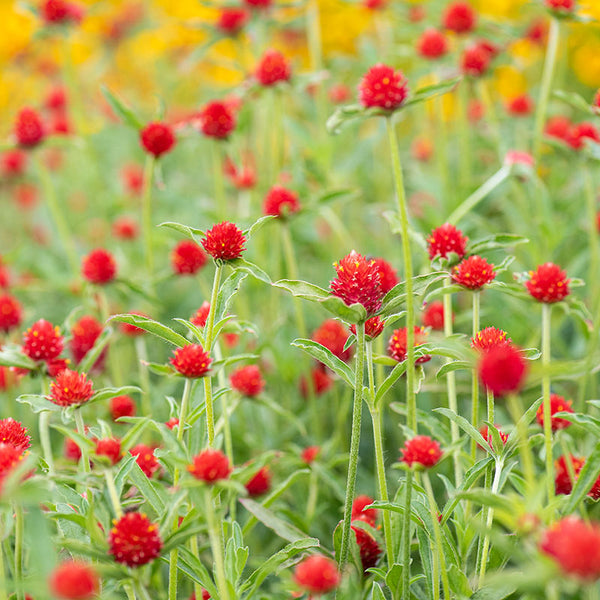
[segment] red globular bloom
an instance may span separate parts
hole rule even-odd
[[[352,357],[353,351],[351,347],[345,350],[344,347],[349,336],[347,331],[341,323],[334,319],[328,319],[321,324],[315,331],[312,336],[312,340],[322,345],[332,352],[336,357],[347,363]]]
[[[199,114],[200,129],[204,135],[218,139],[226,139],[235,128],[236,124],[236,118],[235,114],[231,108],[226,102],[218,101],[213,101],[205,105],[202,109]]]
[[[459,230],[454,226],[446,222],[445,224],[433,230],[427,239],[428,245],[428,249],[430,260],[437,257],[448,258],[449,253],[456,253],[460,259],[465,255],[468,238]]]
[[[461,69],[464,74],[474,77],[479,77],[485,74],[489,68],[492,56],[487,48],[480,44],[474,44],[464,49],[461,59]]]
[[[373,107],[379,108],[390,111],[396,110],[403,104],[407,97],[408,93],[408,87],[407,82],[402,72],[382,63],[378,63],[369,69],[362,79],[359,86],[359,98],[362,105],[368,108]]]
[[[215,225],[211,229],[206,232],[206,236],[201,242],[206,252],[215,259],[226,260],[232,260],[240,258],[245,248],[245,244],[247,240],[242,231],[234,224],[230,222],[225,221]]]
[[[321,451],[321,446],[309,446],[302,451],[301,456],[301,460],[305,463],[309,465],[317,458]]]
[[[527,367],[524,359],[518,348],[508,344],[494,347],[487,351],[482,353],[478,365],[479,378],[483,385],[495,395],[500,396],[518,391],[524,382],[527,370]]]
[[[387,5],[387,0],[363,0],[363,6],[369,10],[383,10]]]
[[[2,490],[4,479],[8,477],[12,471],[23,457],[23,452],[11,444],[4,443],[0,443],[0,494]]]
[[[72,354],[76,364],[80,363],[86,355],[93,347],[96,341],[102,332],[104,326],[91,315],[86,315],[75,323],[71,331],[71,339],[69,345]],[[106,352],[105,348],[93,367],[102,368]]]
[[[434,28],[428,28],[423,33],[417,42],[417,50],[420,55],[427,59],[432,60],[442,57],[448,52],[448,43],[447,39],[442,32]]]
[[[205,327],[207,319],[209,314],[210,308],[210,303],[205,300],[201,306],[190,319],[190,322],[198,327]]]
[[[155,447],[144,444],[138,444],[129,450],[130,454],[137,457],[136,462],[147,477],[151,478],[160,466],[158,460],[154,454]]]
[[[379,336],[382,332],[384,328],[385,324],[383,320],[381,320],[379,316],[375,316],[370,318],[366,320],[365,325],[365,336],[370,340],[374,339]],[[356,327],[353,323],[350,327],[350,331],[356,336]]]
[[[552,263],[548,262],[539,266],[535,271],[529,271],[530,278],[525,284],[530,295],[539,302],[552,303],[560,301],[570,294],[569,285],[570,279],[567,279],[566,274],[560,267]]]
[[[352,524],[351,528],[355,535],[357,544],[359,547],[361,562],[364,572],[375,566],[382,552],[381,548],[374,536],[368,531],[362,527]]]
[[[353,250],[349,254],[334,265],[338,277],[330,282],[330,289],[333,295],[342,299],[347,306],[357,303],[363,304],[368,317],[380,309],[383,295],[378,267],[373,260],[368,260]]]
[[[109,554],[113,555],[116,561],[132,567],[142,566],[150,562],[159,556],[162,544],[158,529],[158,525],[151,522],[144,514],[137,512],[129,512],[115,522],[109,536]]]
[[[192,476],[198,479],[210,484],[222,479],[228,479],[233,469],[228,459],[221,451],[214,449],[206,449],[194,457],[192,464],[187,467]]]
[[[23,108],[17,115],[14,127],[14,134],[19,146],[26,148],[31,148],[36,146],[41,143],[46,135],[46,131],[44,125],[38,112],[30,108]]]
[[[535,160],[533,156],[527,152],[515,150],[509,150],[506,154],[504,160],[504,164],[508,166],[516,165],[520,165],[529,168],[533,168],[535,164]]]
[[[174,369],[182,375],[189,378],[200,378],[205,376],[208,372],[212,360],[207,352],[205,352],[202,346],[198,344],[190,344],[174,351],[174,357],[169,360]]]
[[[551,557],[556,562],[563,573],[576,577],[586,582],[590,582],[600,577],[600,525],[594,522],[587,523],[576,516],[569,516],[553,524],[544,534],[539,546],[541,552]]]
[[[388,343],[388,355],[398,362],[406,361],[407,355],[407,327],[395,329]],[[424,328],[414,325],[414,347],[424,343],[427,333]],[[432,359],[430,355],[425,355],[416,358],[415,363],[420,364],[427,362]]]
[[[121,417],[131,417],[136,415],[136,407],[135,403],[131,397],[127,395],[113,397],[110,401],[110,411],[112,419],[115,421]]]
[[[230,376],[230,382],[232,389],[247,397],[254,397],[261,393],[265,386],[265,382],[262,376],[259,368],[255,365],[248,365],[235,370]]]
[[[348,101],[351,97],[350,90],[346,84],[338,83],[331,86],[329,90],[328,96],[331,102],[335,104],[342,104]]]
[[[107,438],[105,439],[96,440],[96,447],[95,451],[96,455],[107,457],[110,461],[111,465],[117,464],[121,458],[122,454],[121,449],[121,443],[119,439],[115,438]]]
[[[415,464],[428,468],[435,466],[441,458],[443,453],[438,442],[425,435],[418,435],[413,438],[406,441],[404,446],[401,450],[402,456],[400,460],[411,466]]]
[[[22,307],[18,300],[12,296],[7,294],[0,295],[0,331],[7,333],[13,329],[18,328],[22,320]]]
[[[398,284],[398,279],[396,271],[389,262],[382,258],[373,259],[378,271],[380,280],[382,293],[385,294]]]
[[[534,107],[534,103],[531,97],[527,94],[522,94],[512,99],[507,105],[507,110],[511,115],[518,116],[525,116],[530,115],[533,111]]]
[[[79,561],[70,560],[62,563],[54,569],[48,581],[50,589],[53,595],[62,600],[89,600],[96,597],[99,587],[99,577],[95,570],[90,564]]]
[[[166,427],[172,430],[177,426],[179,425],[179,419],[175,417],[171,417],[167,422],[165,422]]]
[[[545,0],[546,7],[552,11],[557,12],[560,14],[568,14],[573,12],[575,8],[575,0]]]
[[[99,285],[103,285],[110,282],[115,278],[117,267],[115,260],[111,253],[101,247],[92,251],[82,259],[82,275],[88,281]]]
[[[25,152],[18,149],[7,151],[0,156],[0,172],[7,177],[15,177],[23,174],[27,165],[27,156]]]
[[[93,385],[85,373],[81,373],[68,369],[63,369],[56,377],[50,386],[50,394],[47,398],[55,404],[65,407],[83,404],[89,400],[93,394]]]
[[[559,139],[567,143],[570,140],[572,125],[571,121],[567,117],[561,116],[553,116],[548,119],[545,126],[545,135]]]
[[[144,181],[143,169],[140,165],[134,164],[124,166],[121,172],[122,181],[126,191],[131,195],[138,196],[142,194]]]
[[[133,219],[126,216],[116,218],[112,225],[112,233],[114,237],[123,240],[132,240],[138,237],[139,230],[137,222]]]
[[[477,333],[471,340],[471,347],[477,350],[486,351],[499,346],[505,346],[510,345],[511,340],[504,331],[493,327],[487,327]]]
[[[50,360],[56,358],[62,351],[64,346],[64,342],[63,338],[60,334],[59,328],[46,320],[42,319],[32,325],[24,334],[22,348],[23,353],[34,360]]]
[[[254,9],[265,9],[269,8],[272,4],[272,0],[243,0],[246,5]]]
[[[477,14],[468,2],[457,1],[452,3],[447,6],[442,18],[443,26],[447,29],[455,32],[461,34],[467,33],[471,31],[476,27]]]
[[[72,22],[77,23],[81,21],[83,14],[81,7],[76,4],[62,0],[45,0],[40,9],[40,15],[47,25],[54,25],[63,24]]]
[[[171,150],[176,145],[176,139],[171,127],[166,124],[158,122],[152,122],[145,126],[140,133],[140,142],[145,151],[157,158]]]
[[[600,134],[597,129],[592,123],[586,122],[582,122],[572,126],[570,130],[566,141],[573,149],[578,150],[582,149],[585,145],[585,140],[588,139],[600,144]]]
[[[221,32],[226,35],[235,35],[241,31],[248,21],[250,16],[247,10],[243,8],[223,8],[220,12],[216,25]]]
[[[171,265],[174,273],[182,275],[190,274],[194,274],[202,268],[206,263],[208,259],[206,254],[198,244],[191,240],[183,240],[174,247],[171,253]]]
[[[271,188],[265,197],[263,204],[263,213],[266,215],[272,215],[281,218],[297,212],[301,209],[298,197],[296,193],[282,186],[276,185]]]
[[[444,313],[443,302],[439,301],[434,301],[426,305],[422,314],[422,322],[424,327],[430,327],[434,330],[442,331],[444,328]]]
[[[546,21],[542,19],[535,19],[529,26],[527,30],[525,35],[528,40],[535,44],[540,45],[544,45],[546,40],[548,30],[548,26]]]
[[[555,493],[558,495],[567,495],[571,494],[573,486],[578,477],[579,474],[585,463],[585,459],[568,454],[570,455],[561,455],[554,463],[555,477]],[[570,469],[574,475],[574,479],[571,478]],[[567,464],[567,461],[570,462],[570,468]]]
[[[63,452],[66,459],[74,462],[78,462],[81,458],[82,454],[81,449],[75,441],[70,438],[65,438]]]
[[[52,88],[48,93],[45,99],[44,104],[49,110],[61,112],[66,108],[67,104],[67,97],[65,88],[59,85]]]
[[[254,497],[262,495],[268,492],[271,487],[271,473],[268,467],[264,467],[255,473],[255,475],[244,485],[250,497]]]
[[[351,515],[351,521],[360,520],[364,521],[374,527],[376,522],[378,510],[374,508],[364,508],[374,502],[374,499],[367,495],[359,495],[354,500],[352,504]]]
[[[254,74],[259,83],[264,86],[271,86],[284,81],[288,81],[291,77],[291,68],[289,62],[284,55],[278,51],[273,49],[268,49],[262,56],[257,66]]]
[[[550,403],[551,423],[552,431],[556,431],[560,429],[564,429],[570,426],[571,422],[563,418],[558,417],[554,417],[554,413],[563,412],[573,413],[572,404],[571,400],[566,401],[565,398],[557,394],[554,393],[550,395]],[[537,422],[543,427],[544,425],[544,407],[542,403],[536,413]]]
[[[326,370],[325,370],[320,366],[312,369],[310,375],[310,383],[313,393],[318,396],[326,392],[333,384],[333,380]],[[303,375],[300,381],[300,393],[304,398],[308,397],[308,379]]]
[[[26,428],[19,422],[14,420],[13,418],[8,418],[0,420],[0,443],[12,445],[14,447],[21,453],[25,452],[31,445],[30,441],[31,439]]]
[[[479,432],[493,450],[493,439],[490,434],[488,426],[485,425],[480,428]],[[497,431],[504,445],[507,443],[508,438],[508,434],[504,433],[496,424],[494,427]]]
[[[489,263],[483,258],[477,255],[473,255],[468,258],[463,260],[460,264],[453,269],[452,278],[458,284],[466,288],[474,290],[478,290],[495,279],[494,265]]]
[[[46,361],[46,372],[49,377],[54,378],[61,372],[69,366],[71,360],[60,358],[50,359]]]
[[[321,594],[326,593],[334,589],[339,585],[341,578],[335,562],[327,557],[320,555],[313,555],[300,562],[296,567],[294,577],[295,582],[302,588],[307,591],[314,594]]]

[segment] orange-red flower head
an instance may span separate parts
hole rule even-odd
[[[400,460],[411,466],[415,464],[428,468],[435,466],[441,458],[443,453],[438,442],[425,435],[418,435],[406,441],[404,446],[401,450],[402,456]]]
[[[113,555],[116,561],[132,567],[137,567],[147,564],[159,556],[162,545],[157,524],[151,522],[144,514],[137,512],[129,512],[115,522],[109,536],[109,554]]]
[[[295,582],[304,590],[314,594],[321,594],[326,593],[338,587],[341,577],[338,571],[336,563],[332,560],[322,555],[313,555],[300,562],[296,567],[294,577]]]
[[[50,386],[50,394],[48,399],[55,404],[65,407],[82,404],[88,401],[93,395],[93,385],[85,373],[81,373],[68,369],[63,369],[56,377]]]
[[[221,479],[227,479],[232,471],[232,467],[227,457],[221,451],[214,449],[207,449],[194,456],[192,464],[188,466],[188,470],[194,478],[201,480],[207,483],[211,484]]]
[[[240,258],[245,248],[245,244],[247,240],[243,233],[235,224],[225,221],[214,226],[206,232],[206,236],[202,241],[202,245],[207,253],[215,259],[226,260],[232,260]]]
[[[200,378],[205,376],[208,372],[212,360],[207,352],[205,352],[202,346],[198,344],[190,344],[174,351],[174,357],[170,359],[171,364],[175,370],[185,377],[192,378]]]
[[[532,297],[540,302],[549,303],[559,302],[570,294],[569,285],[570,280],[567,277],[565,272],[558,266],[552,263],[546,263],[541,265],[534,271],[529,271],[530,279],[524,284]]]
[[[405,78],[402,72],[382,63],[378,63],[372,67],[366,72],[361,81],[359,87],[359,98],[362,105],[368,108],[374,107],[390,111],[396,110],[403,104],[407,97],[408,93],[408,86]]]
[[[459,263],[453,270],[452,277],[455,282],[466,288],[474,290],[478,290],[495,279],[494,265],[489,263],[483,258],[477,255],[473,255]]]

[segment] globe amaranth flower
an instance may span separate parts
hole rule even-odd
[[[26,152],[19,149],[15,149],[13,150],[9,150],[0,155],[0,173],[7,178],[12,177],[18,177],[24,174],[27,167],[27,163],[28,161]]]
[[[357,521],[353,521],[351,525],[351,530],[354,532],[357,544],[359,548],[360,557],[364,574],[370,568],[375,567],[382,553],[382,549],[376,539],[368,530],[361,526],[357,525]]]
[[[273,0],[243,0],[244,3],[249,7],[253,9],[265,10],[271,7],[273,3]]]
[[[592,123],[586,122],[582,122],[577,124],[572,125],[568,133],[566,141],[570,147],[576,150],[581,150],[585,145],[587,139],[591,140],[597,143],[600,143],[600,133],[596,127]]]
[[[477,255],[473,255],[468,258],[463,260],[459,265],[455,266],[452,273],[452,279],[458,284],[466,288],[474,290],[478,290],[495,279],[494,265],[489,263],[483,258]]]
[[[568,428],[571,424],[571,422],[563,418],[555,417],[555,413],[564,412],[573,413],[572,404],[571,400],[566,401],[564,397],[554,393],[550,394],[550,403],[551,423],[552,431],[554,432],[558,430]],[[542,402],[536,413],[536,419],[539,425],[543,427],[544,425],[544,407]]]
[[[434,330],[443,331],[444,327],[444,311],[443,302],[439,301],[435,301],[427,304],[424,308],[421,319],[424,327],[429,327]]]
[[[116,262],[112,254],[103,248],[99,248],[93,250],[82,259],[81,267],[83,277],[88,281],[95,284],[102,285],[109,283],[114,279],[117,271],[117,267]]]
[[[488,327],[479,331],[471,340],[471,347],[477,350],[486,351],[499,346],[505,346],[510,345],[511,340],[504,331],[493,327]]]
[[[597,90],[592,101],[592,108],[597,115],[600,114],[600,89],[598,90]]]
[[[257,365],[248,365],[235,370],[230,376],[230,384],[232,389],[247,397],[254,397],[261,393],[265,386],[265,382]]]
[[[22,307],[19,301],[9,294],[2,294],[0,297],[0,332],[8,333],[10,331],[19,327],[22,321]]]
[[[576,0],[544,0],[545,5],[549,10],[562,16],[570,14],[574,12],[576,5]]]
[[[374,499],[367,495],[359,495],[353,500],[351,511],[351,521],[361,520],[367,523],[373,527],[375,527],[378,511],[374,508],[364,508],[374,502]]]
[[[193,477],[206,483],[211,484],[221,479],[228,479],[232,471],[232,467],[227,457],[221,451],[214,449],[206,449],[194,457],[192,463],[187,468]]]
[[[491,434],[487,425],[483,425],[480,429],[479,432],[493,450],[493,438]],[[501,430],[499,426],[494,425],[494,427],[497,431],[504,445],[506,444],[508,439],[508,435]]]
[[[125,564],[131,567],[137,567],[147,564],[159,556],[162,547],[162,543],[158,529],[158,524],[152,523],[144,514],[137,512],[129,512],[115,522],[108,539],[109,547],[109,552],[117,562]]]
[[[217,29],[223,34],[233,36],[240,32],[248,22],[250,15],[246,9],[233,7],[229,8],[221,8],[216,24]]]
[[[47,399],[54,403],[64,407],[80,405],[88,401],[93,396],[93,386],[92,381],[88,380],[86,374],[68,369],[63,369],[56,377],[50,386],[50,394]]]
[[[210,310],[210,302],[204,301],[202,305],[201,305],[190,319],[190,322],[198,327],[205,327]]]
[[[454,252],[460,259],[465,255],[468,238],[452,224],[446,223],[445,224],[433,230],[427,238],[429,256],[432,260],[437,257],[448,258],[449,254]]]
[[[477,22],[477,15],[475,11],[469,3],[461,1],[457,1],[449,4],[446,8],[442,16],[442,22],[444,27],[449,30],[459,34],[463,34],[471,32],[476,26]]]
[[[171,127],[165,123],[155,122],[151,122],[142,129],[140,133],[140,144],[145,151],[157,158],[172,150],[176,143],[176,139]]]
[[[201,242],[204,249],[207,253],[215,259],[226,260],[232,260],[240,258],[245,249],[245,244],[247,239],[241,230],[233,223],[226,221],[215,225],[206,232],[206,236]]]
[[[534,103],[532,98],[527,94],[522,94],[513,98],[506,104],[506,108],[508,113],[514,116],[527,116],[532,114],[534,107]]]
[[[547,303],[552,303],[560,301],[570,294],[569,285],[570,279],[567,278],[566,273],[558,266],[549,262],[538,266],[537,271],[529,271],[530,279],[524,283],[526,287],[532,297],[540,302]]]
[[[16,467],[23,457],[23,452],[19,449],[9,443],[0,443],[0,494],[2,491],[4,481]]]
[[[14,135],[18,145],[24,148],[32,148],[38,145],[43,141],[47,134],[46,129],[38,112],[33,109],[27,107],[22,109],[17,115],[14,126]]]
[[[496,396],[502,396],[509,393],[517,392],[523,384],[527,373],[527,365],[519,349],[509,344],[494,347],[482,353],[478,363],[478,368],[479,378],[482,384],[491,392]]]
[[[571,454],[560,456],[554,463],[555,487],[555,495],[567,495],[571,494],[573,486],[578,478],[579,474],[585,463],[585,459],[581,457],[577,457]]]
[[[79,5],[65,0],[44,0],[40,7],[40,16],[47,25],[58,25],[81,22],[83,15],[83,10]]]
[[[269,468],[266,466],[257,471],[245,484],[245,488],[251,498],[262,495],[266,493],[270,490],[272,476]]]
[[[291,68],[288,59],[279,51],[272,49],[267,49],[260,59],[254,73],[255,78],[261,85],[266,87],[275,85],[280,82],[289,81],[291,77]]]
[[[122,216],[115,219],[112,225],[111,229],[113,237],[121,240],[128,241],[136,239],[139,233],[139,228],[137,222],[129,216]]]
[[[441,458],[443,453],[438,442],[425,435],[417,435],[411,439],[407,440],[404,446],[401,450],[402,455],[400,461],[412,466],[415,464],[428,468],[435,466]]]
[[[136,456],[136,462],[141,469],[148,478],[151,478],[158,469],[159,469],[160,465],[154,453],[155,447],[140,443],[130,449],[129,452],[132,456]]]
[[[365,335],[368,340],[372,340],[379,336],[383,331],[385,324],[383,320],[379,316],[375,316],[370,318],[365,321]],[[350,327],[350,330],[352,334],[356,335],[356,327],[353,323]]]
[[[398,284],[398,277],[396,271],[388,261],[382,258],[374,258],[373,260],[378,271],[381,285],[381,290],[383,294],[387,294],[390,290]]]
[[[111,418],[115,421],[121,417],[131,417],[136,415],[136,406],[134,401],[129,395],[121,395],[111,398],[110,403],[110,408]]]
[[[331,388],[333,384],[333,379],[321,365],[311,369],[310,377],[302,376],[300,379],[299,386],[300,392],[303,398],[307,398],[309,395],[309,384],[311,387],[311,394],[318,396],[324,393]]]
[[[407,338],[407,327],[395,329],[389,341],[387,350],[390,357],[399,362],[406,360],[407,356],[407,349],[408,345]],[[414,326],[414,347],[424,343],[428,332],[422,327]],[[431,355],[424,355],[416,358],[415,363],[420,364],[427,362],[431,359]]]
[[[276,185],[269,190],[263,202],[263,215],[271,215],[282,218],[297,212],[300,210],[300,203],[296,193],[282,186]]]
[[[85,315],[75,323],[71,331],[71,339],[69,343],[69,348],[73,356],[75,363],[79,364],[93,347],[103,330],[103,325],[91,315]],[[102,369],[107,352],[106,347],[95,362],[93,368],[100,370]]]
[[[8,418],[0,420],[0,443],[12,445],[17,450],[21,453],[25,452],[31,445],[31,439],[26,428],[19,422],[11,418]]]
[[[208,259],[206,254],[198,244],[191,240],[183,240],[176,245],[173,249],[170,256],[172,269],[174,273],[181,275],[192,275],[199,271],[207,262]]]
[[[349,254],[334,265],[338,277],[330,282],[330,289],[333,295],[342,299],[347,306],[357,303],[363,304],[368,317],[380,309],[383,295],[378,267],[373,260],[368,260],[353,250]]]
[[[430,60],[435,60],[445,55],[448,51],[448,41],[445,35],[435,28],[427,28],[421,35],[421,36],[417,42],[417,52],[423,57]]]
[[[378,63],[369,69],[363,77],[359,85],[359,98],[360,102],[364,107],[371,108],[380,108],[389,111],[393,111],[399,108],[403,104],[407,97],[408,93],[408,87],[407,82],[402,72],[382,63]]]
[[[105,456],[109,460],[111,465],[117,464],[120,460],[122,456],[121,445],[121,441],[117,438],[105,438],[96,440],[95,454],[98,456]]]
[[[296,567],[293,580],[304,590],[314,594],[321,594],[326,593],[338,587],[341,577],[338,571],[336,563],[332,560],[322,555],[313,555],[300,562]]]
[[[200,111],[199,116],[200,129],[205,136],[220,139],[226,139],[236,127],[236,116],[234,112],[226,102],[220,101],[213,101],[206,104]]]
[[[62,600],[90,600],[97,597],[100,581],[97,573],[91,564],[80,561],[70,560],[62,563],[53,570],[48,581],[49,588],[54,596]]]
[[[343,350],[349,336],[347,331],[339,321],[335,319],[327,319],[315,330],[312,336],[312,340],[320,344],[332,352],[336,357],[345,362],[349,361],[353,354],[352,347]]]
[[[174,351],[174,357],[170,358],[170,363],[177,372],[186,377],[191,378],[200,378],[205,376],[208,372],[212,360],[207,352],[205,352],[202,346],[198,344],[190,344]]]
[[[461,56],[460,64],[462,73],[474,77],[480,77],[486,73],[490,66],[492,56],[487,48],[480,44],[474,44],[465,48]]]
[[[64,442],[63,451],[64,456],[67,460],[75,462],[79,462],[81,458],[82,454],[81,449],[75,441],[70,438],[65,438]]]
[[[301,455],[301,459],[305,464],[309,465],[314,462],[321,452],[321,446],[311,446],[307,447],[302,451]]]
[[[567,143],[569,139],[572,127],[572,123],[568,117],[558,115],[549,118],[546,122],[544,132],[546,136],[555,138]]]

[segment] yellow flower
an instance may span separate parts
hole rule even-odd
[[[523,94],[527,91],[527,82],[525,76],[515,67],[506,65],[498,67],[494,70],[494,86],[497,93],[506,101]]]

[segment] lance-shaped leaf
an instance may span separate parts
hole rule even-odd
[[[36,362],[20,351],[20,349],[16,347],[7,347],[0,349],[0,366],[14,367],[32,370],[36,368]]]
[[[160,338],[165,341],[178,347],[188,346],[190,342],[184,337],[165,325],[147,317],[135,314],[117,314],[108,319],[129,324],[142,329]]]
[[[143,128],[143,123],[137,116],[132,109],[127,106],[112,92],[105,86],[101,86],[101,91],[114,113],[118,117],[126,124],[138,130]]]
[[[351,368],[344,362],[336,356],[327,348],[321,344],[312,340],[300,338],[293,341],[291,345],[302,349],[311,356],[331,369],[350,386],[354,388],[354,374]]]
[[[228,261],[228,264],[235,269],[248,273],[255,278],[268,284],[272,283],[270,278],[266,272],[256,265],[239,257],[238,259]]]
[[[202,238],[206,235],[204,231],[199,229],[175,222],[164,222],[160,224],[159,223],[159,227],[163,227],[175,230],[196,242],[196,243],[200,244]]]

